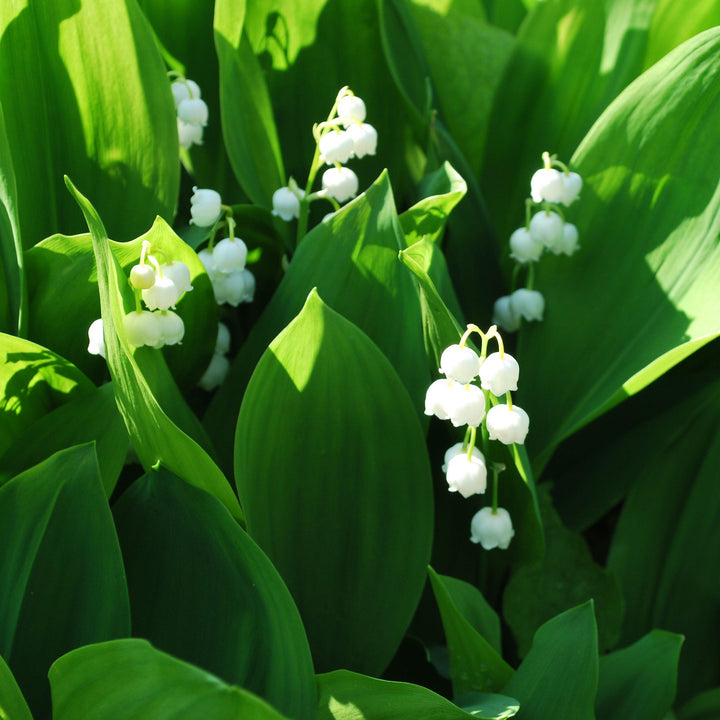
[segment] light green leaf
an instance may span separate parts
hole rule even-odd
[[[520,711],[516,717],[520,720],[526,719],[531,720],[595,720],[593,707],[598,681],[598,659],[597,638],[592,601],[565,612],[545,623],[536,633],[532,649],[503,690],[504,694],[517,698],[520,703]]]
[[[5,720],[33,720],[32,716],[23,696],[10,670],[1,656],[0,658],[0,716]]]
[[[93,187],[96,202],[114,237],[122,241],[139,235],[159,213],[169,220],[173,217],[179,185],[178,149],[175,110],[164,65],[146,21],[134,0],[97,0],[91,3],[74,0],[58,0],[47,6],[26,0],[8,0],[0,13],[0,95],[17,184],[18,212],[23,244],[28,248],[60,229],[70,233],[82,229],[82,219],[63,187],[62,176],[70,173],[83,187]]]
[[[242,689],[227,685],[211,674],[153,648],[146,640],[128,639],[90,645],[66,654],[54,663],[49,674],[52,691],[54,720],[186,720],[191,717],[219,720],[282,720],[283,716],[258,697]]]
[[[475,717],[484,718],[494,718],[497,720],[504,720],[517,714],[520,706],[517,700],[503,695],[487,693],[473,692],[469,692],[458,698],[455,698],[455,702],[464,710]]]
[[[108,367],[113,378],[117,402],[126,424],[132,444],[146,471],[160,462],[177,475],[191,484],[206,490],[220,499],[237,519],[242,519],[242,511],[235,495],[223,474],[204,450],[169,419],[158,403],[134,356],[124,328],[124,312],[118,277],[120,273],[117,262],[112,253],[104,226],[93,206],[67,179],[68,187],[83,211],[91,234],[97,266],[98,285],[105,338]]]
[[[383,354],[362,331],[324,304],[314,289],[298,317],[274,340],[258,364],[247,388],[238,420],[235,447],[235,478],[247,517],[249,533],[267,553],[289,586],[305,623],[316,665],[320,670],[341,666],[372,673],[382,673],[397,649],[419,601],[432,541],[432,485],[422,429],[405,387]]]
[[[496,649],[490,644],[495,638],[486,639],[457,606],[443,576],[438,575],[432,568],[427,567],[432,587],[440,612],[450,655],[451,674],[454,694],[460,696],[471,691],[494,692],[503,688],[513,676],[513,668],[504,661]]]
[[[0,487],[0,575],[3,579],[3,592],[0,596],[0,653],[5,658],[36,717],[45,717],[49,709],[49,689],[46,678],[48,668],[57,657],[79,646],[126,635],[130,633],[130,610],[120,550],[106,498],[100,480],[93,445],[83,445],[64,450]]]

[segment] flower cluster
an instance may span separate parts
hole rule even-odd
[[[231,339],[229,328],[219,321],[217,338],[213,356],[205,372],[198,383],[199,387],[209,392],[219,386],[224,380],[229,370],[230,364],[226,356],[230,349]]]
[[[516,391],[519,377],[519,365],[513,357],[504,351],[502,339],[494,325],[484,334],[476,325],[469,325],[459,343],[446,348],[442,354],[439,371],[446,377],[433,382],[427,390],[425,402],[425,413],[451,422],[456,427],[467,426],[464,441],[453,446],[446,453],[443,467],[450,492],[457,492],[465,498],[485,492],[487,487],[487,468],[485,456],[475,445],[477,429],[484,422],[488,440],[496,440],[504,444],[523,443],[530,427],[527,413],[512,402],[511,392]],[[506,549],[515,533],[507,510],[497,507],[498,474],[503,467],[493,463],[493,506],[484,508],[474,515],[471,526],[471,541],[481,543],[486,550],[496,547]],[[482,340],[480,355],[465,344],[473,332],[478,333]],[[495,338],[499,351],[487,355],[487,348],[489,340]],[[473,382],[480,380],[479,386]]]
[[[124,322],[125,330],[129,343],[135,347],[148,346],[155,348],[179,344],[184,336],[184,324],[181,318],[172,310],[185,293],[192,290],[191,275],[188,266],[178,260],[161,263],[151,254],[151,242],[143,241],[140,262],[131,269],[129,282],[135,293],[136,303],[136,310],[125,315]],[[103,331],[102,318],[93,322],[88,331],[89,344],[88,352],[106,357]],[[147,310],[142,310],[142,302],[146,305]]]
[[[287,186],[279,189],[273,195],[273,214],[287,221],[300,217],[301,204],[320,198],[328,199],[338,208],[337,203],[343,203],[357,195],[359,182],[356,174],[343,164],[354,157],[361,158],[367,155],[375,155],[378,136],[374,127],[365,121],[366,109],[364,101],[345,86],[339,93],[327,120],[314,126],[313,131],[316,142],[316,151],[309,175],[307,187],[309,193],[320,165],[325,164],[331,166],[322,174],[322,190],[306,195],[291,178]]]
[[[515,277],[519,268],[526,265],[529,269],[527,287],[518,289],[509,295],[499,298],[495,303],[493,321],[507,331],[514,331],[519,328],[521,320],[538,321],[543,319],[545,304],[542,294],[532,288],[534,276],[532,264],[538,261],[545,250],[557,255],[564,254],[570,256],[577,250],[579,237],[577,228],[574,224],[566,222],[560,205],[569,206],[577,199],[582,188],[582,179],[579,174],[572,172],[562,163],[545,151],[543,155],[544,167],[536,171],[531,179],[531,197],[526,200],[526,224],[510,234],[510,257],[517,263]],[[539,210],[533,214],[533,208],[538,206]]]
[[[206,104],[201,98],[201,92],[199,86],[194,81],[181,77],[170,84],[177,112],[177,125],[180,148],[189,149],[193,144],[198,145],[202,144],[203,131],[208,122],[208,108]]]

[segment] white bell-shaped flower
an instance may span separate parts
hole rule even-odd
[[[184,262],[177,260],[161,266],[162,273],[165,277],[169,277],[175,285],[181,297],[186,292],[192,291],[193,287],[191,283],[191,274],[189,268]]]
[[[504,444],[523,444],[529,429],[529,417],[523,409],[515,405],[511,409],[505,404],[498,404],[488,411],[486,419],[486,426],[491,440],[498,440]]]
[[[254,275],[246,267],[244,269],[230,273],[227,277],[225,284],[226,302],[235,308],[241,303],[253,302],[256,284]]]
[[[89,342],[88,347],[88,353],[106,358],[106,351],[104,339],[103,324],[102,320],[100,317],[91,324],[88,330],[88,338]]]
[[[156,314],[145,309],[144,311],[134,311],[127,314],[124,319],[124,325],[128,340],[130,344],[136,347],[148,346],[153,347],[161,347],[163,343],[162,340],[162,330],[161,325]]]
[[[559,201],[566,206],[570,205],[578,198],[582,188],[583,182],[581,176],[574,172],[570,172],[566,175],[563,175],[563,179],[564,191],[562,196]]]
[[[331,130],[323,135],[319,141],[320,159],[329,165],[336,163],[346,163],[354,153],[354,142],[352,136],[346,131]]]
[[[510,296],[502,296],[495,301],[493,310],[492,323],[498,326],[502,329],[509,332],[514,332],[519,328],[521,318],[512,308]]]
[[[469,460],[466,453],[461,453],[448,460],[446,478],[450,492],[458,492],[466,498],[474,494],[480,494],[485,492],[487,485],[487,470],[482,453],[478,458],[474,453]]]
[[[455,427],[466,425],[477,428],[481,423],[485,414],[486,402],[484,393],[480,388],[472,384],[464,385],[453,382],[448,395],[445,408],[450,420]]]
[[[571,223],[565,223],[563,229],[563,234],[562,239],[557,248],[557,254],[562,253],[570,256],[579,248],[579,235],[577,227]]]
[[[535,241],[541,243],[546,247],[551,249],[562,241],[563,225],[563,221],[559,214],[552,211],[548,211],[542,210],[534,215],[530,221],[530,234]]]
[[[356,174],[350,169],[346,167],[332,167],[324,172],[322,178],[322,186],[328,195],[339,202],[344,202],[356,196],[359,186],[359,181]]]
[[[296,195],[288,186],[277,189],[273,194],[272,200],[273,206],[272,215],[277,216],[286,222],[299,217],[300,211],[300,200],[304,197],[305,192],[299,188]]]
[[[129,279],[131,286],[136,289],[149,289],[154,285],[156,278],[156,274],[154,270],[151,266],[137,264],[131,268]]]
[[[366,116],[366,107],[364,101],[360,98],[354,95],[346,95],[340,99],[337,109],[338,116],[342,121],[345,129],[356,123],[363,122]]]
[[[505,352],[501,358],[499,351],[487,356],[480,366],[479,372],[482,389],[488,390],[499,397],[510,391],[516,391],[519,377],[519,366],[515,358]]]
[[[442,467],[442,472],[447,474],[448,465],[449,461],[454,457],[464,452],[466,453],[466,449],[463,451],[463,443],[459,442],[449,448],[444,455],[444,463]],[[476,447],[473,447],[472,453],[473,457],[476,457],[484,461],[484,457],[480,450]]]
[[[201,91],[197,83],[189,79],[177,80],[171,84],[171,89],[176,107],[184,100],[201,97]]]
[[[215,353],[225,355],[230,350],[231,342],[231,335],[227,326],[223,322],[218,322],[218,330],[215,348]]]
[[[367,155],[376,155],[378,136],[376,129],[368,123],[363,123],[359,124],[351,124],[346,133],[352,138],[353,144],[353,153],[357,158],[361,158]]]
[[[188,98],[179,103],[177,109],[177,117],[183,122],[192,125],[206,126],[208,121],[209,113],[207,104],[201,98]]]
[[[212,252],[206,249],[203,249],[197,253],[198,257],[202,264],[207,274],[210,276],[211,280],[218,275],[222,275],[215,266],[213,258]]]
[[[531,197],[534,202],[539,203],[544,201],[552,203],[559,203],[565,191],[565,185],[563,179],[563,173],[554,168],[544,168],[535,172],[531,179]]]
[[[509,513],[499,506],[494,513],[491,507],[484,507],[475,514],[471,521],[471,534],[470,541],[476,544],[480,543],[484,549],[489,550],[494,548],[507,549],[514,535],[514,531]]]
[[[521,288],[512,293],[510,297],[510,310],[517,316],[529,321],[542,321],[544,315],[545,303],[543,295],[538,291]]]
[[[228,301],[227,281],[234,273],[227,274],[219,273],[214,276],[210,276],[213,291],[216,303],[220,306]]]
[[[242,270],[245,266],[248,250],[244,241],[239,238],[225,238],[216,244],[213,250],[213,262],[216,270],[223,273],[229,273]]]
[[[220,218],[221,212],[221,195],[212,189],[200,189],[195,186],[193,194],[191,197],[191,212],[192,218],[190,223],[203,227],[210,227]]]
[[[183,339],[185,330],[183,321],[177,314],[171,311],[162,311],[156,313],[161,331],[161,338],[164,345],[172,345],[179,344]]]
[[[198,383],[201,388],[209,392],[221,385],[228,373],[230,366],[229,361],[221,354],[215,353],[212,358],[205,372]]]
[[[521,227],[514,231],[510,237],[509,243],[511,250],[510,257],[517,262],[522,264],[539,260],[544,248],[543,243],[533,237],[529,230],[524,227]]]
[[[178,137],[180,148],[188,149],[193,145],[202,145],[203,137],[203,126],[190,124],[184,122],[178,118],[177,123]]]
[[[163,275],[163,277],[157,277],[154,285],[150,288],[142,291],[142,299],[149,310],[167,310],[174,307],[183,294],[175,284],[171,278]]]
[[[450,379],[454,380],[459,383],[464,384],[471,382],[478,374],[480,366],[480,361],[478,356],[472,348],[455,344],[445,349],[441,355],[440,368],[440,372]]]
[[[442,420],[447,420],[449,417],[446,406],[450,393],[452,389],[453,381],[446,379],[440,379],[433,382],[429,387],[426,392],[424,413],[429,416],[434,415]]]

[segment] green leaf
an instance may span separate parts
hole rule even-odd
[[[130,610],[120,550],[104,492],[100,480],[93,445],[82,445],[60,452],[0,487],[0,572],[4,590],[0,597],[0,653],[7,661],[36,717],[44,717],[49,705],[49,690],[46,679],[47,669],[58,656],[79,646],[126,635],[130,632]]]
[[[82,219],[63,188],[62,173],[71,174],[83,187],[92,187],[99,208],[114,238],[124,240],[137,236],[159,214],[172,219],[179,186],[179,172],[176,116],[165,68],[146,20],[134,0],[97,0],[89,4],[73,0],[59,0],[44,8],[29,0],[13,0],[5,4],[0,17],[0,95],[17,184],[18,212],[23,245],[28,248],[60,229],[71,233],[82,228]]]
[[[81,648],[65,655],[54,663],[49,674],[52,691],[54,720],[183,720],[191,717],[206,718],[214,720],[280,720],[284,717],[259,698],[242,689],[227,685],[211,674],[155,649],[146,640],[128,639],[102,643]]]
[[[438,575],[432,568],[427,567],[432,587],[440,612],[450,655],[450,664],[454,695],[459,696],[472,691],[492,692],[502,689],[513,676],[513,668],[504,661],[496,649],[490,644],[495,638],[486,639],[457,606],[443,576]],[[466,602],[460,606],[467,612]]]
[[[681,720],[715,720],[720,712],[720,688],[714,688],[698,695],[691,700],[679,710],[677,717]]]
[[[716,281],[720,260],[716,239],[720,228],[720,193],[713,149],[720,165],[720,149],[712,141],[720,115],[720,35],[717,29],[701,34],[676,50],[633,83],[600,118],[578,150],[572,162],[586,181],[578,225],[583,246],[572,258],[546,257],[538,268],[536,285],[545,295],[548,316],[543,323],[525,327],[519,353],[524,375],[521,402],[532,418],[541,416],[543,421],[532,426],[528,442],[545,460],[557,443],[606,410],[648,385],[664,372],[718,335],[720,323],[713,309],[720,300],[720,288]],[[597,329],[610,322],[611,329],[599,353]],[[667,153],[668,142],[676,149],[670,157]]]
[[[633,645],[600,658],[598,693],[595,706],[598,720],[614,720],[619,717],[633,718],[637,720],[655,720],[663,717],[670,709],[675,697],[677,669],[683,637],[660,630],[654,630]]]
[[[541,485],[538,492],[545,534],[546,552],[540,564],[518,568],[506,586],[503,599],[503,616],[512,630],[518,645],[518,651],[521,657],[528,653],[535,633],[542,624],[564,611],[592,598],[596,609],[599,649],[603,651],[613,647],[619,638],[623,614],[623,600],[617,578],[594,561],[583,537],[566,529],[553,508],[546,486]]]
[[[429,720],[471,720],[471,715],[444,698],[421,686],[402,682],[391,682],[368,677],[344,670],[340,670],[316,676],[319,694],[317,720],[412,720],[418,718]],[[486,695],[482,708],[471,714],[478,718],[497,719],[511,717],[513,713],[507,714],[513,700],[499,696]]]
[[[533,720],[594,720],[593,706],[598,682],[598,655],[596,630],[592,601],[565,612],[544,624],[536,633],[532,648],[503,691],[520,701],[520,711],[516,717],[520,720],[527,718]]]
[[[286,184],[283,161],[270,97],[263,72],[243,28],[245,16],[245,3],[232,0],[218,0],[215,5],[214,33],[215,45],[220,67],[220,92],[223,135],[229,158],[238,182],[253,203],[271,208],[273,191]]]
[[[0,456],[5,452],[27,427],[47,413],[60,406],[92,391],[93,385],[75,366],[53,352],[32,342],[0,333]]]
[[[483,718],[494,718],[498,720],[502,720],[512,717],[517,714],[520,706],[517,700],[503,695],[487,693],[473,692],[469,692],[458,698],[455,698],[455,702],[468,713],[476,717]]]
[[[128,580],[134,633],[147,639],[161,649],[201,667],[234,684],[258,694],[282,712],[299,719],[312,718],[315,708],[314,673],[310,651],[300,617],[288,590],[268,559],[216,499],[164,470],[148,472],[125,492],[113,509]]]
[[[1,656],[0,658],[0,716],[5,720],[33,720],[32,716],[23,696],[10,670]]]
[[[235,451],[235,476],[247,518],[249,531],[277,567],[294,596],[306,626],[317,668],[343,666],[373,673],[382,672],[396,651],[420,598],[431,547],[433,518],[431,476],[422,429],[405,388],[387,359],[363,332],[323,303],[314,289],[298,317],[274,340],[258,364],[246,391],[237,425]]]
[[[106,496],[110,497],[123,467],[128,452],[128,438],[124,422],[118,411],[112,385],[108,383],[100,388],[94,389],[58,407],[26,427],[16,438],[13,444],[0,457],[0,486],[22,472],[46,459],[56,452],[70,447],[95,441],[99,470]]]
[[[117,402],[126,424],[131,441],[145,470],[160,462],[177,475],[191,484],[206,490],[220,499],[237,519],[242,519],[242,510],[225,477],[206,452],[165,414],[152,392],[134,356],[132,347],[128,342],[124,326],[124,312],[118,277],[120,273],[117,262],[112,253],[103,224],[93,206],[67,179],[68,188],[80,206],[90,229],[97,266],[97,272],[108,365],[114,384]]]
[[[220,391],[215,396],[203,422],[217,444],[223,467],[232,468],[232,418],[237,417],[245,387],[260,357],[273,339],[301,310],[309,292],[315,287],[328,304],[366,333],[386,355],[409,391],[419,416],[423,417],[425,391],[430,383],[423,346],[420,308],[417,290],[398,260],[397,254],[405,242],[395,212],[393,195],[386,172],[367,191],[328,220],[315,227],[301,242],[280,285],[233,362],[230,372]]]

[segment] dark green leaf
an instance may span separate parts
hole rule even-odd
[[[680,720],[716,720],[720,714],[720,688],[714,688],[698,695],[691,700],[681,708],[677,715]]]
[[[11,672],[2,657],[0,657],[0,715],[5,720],[33,720],[32,716],[22,694],[19,689],[15,680]]]

